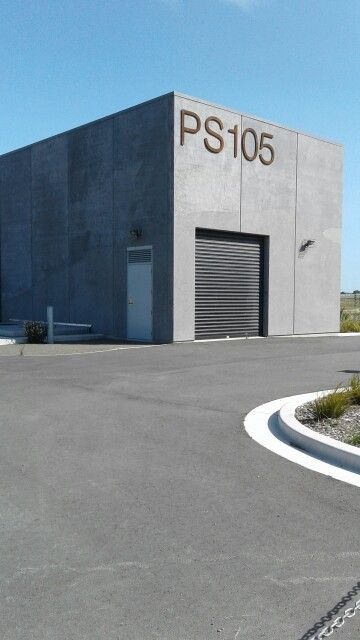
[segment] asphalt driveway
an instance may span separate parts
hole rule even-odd
[[[173,345],[59,357],[1,357],[0,546],[2,612],[0,623],[3,640],[256,640],[260,639],[309,640],[314,623],[326,624],[326,616],[357,583],[351,599],[360,598],[360,490],[295,465],[260,447],[248,437],[242,425],[245,414],[257,405],[282,396],[329,388],[360,369],[360,338],[273,339]],[[360,613],[336,633],[340,640],[359,638]]]

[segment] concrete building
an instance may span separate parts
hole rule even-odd
[[[341,173],[342,169],[342,146],[173,92],[164,96],[1,156],[0,161],[1,269],[1,317],[3,322],[11,318],[46,319],[46,305],[53,304],[56,321],[92,323],[95,331],[125,339],[147,340],[156,342],[245,335],[283,335],[339,331]]]

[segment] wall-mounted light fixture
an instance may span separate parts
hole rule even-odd
[[[313,239],[308,239],[303,241],[302,242],[300,246],[299,251],[301,253],[302,253],[315,244],[317,242]]]
[[[137,239],[141,238],[143,234],[143,230],[139,227],[137,228],[133,228],[130,230],[130,234],[133,239]]]

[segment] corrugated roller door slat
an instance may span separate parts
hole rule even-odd
[[[197,229],[196,234],[195,271],[195,339],[261,335],[262,331],[263,299],[263,238],[241,234]]]

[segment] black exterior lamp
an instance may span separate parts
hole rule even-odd
[[[301,243],[299,251],[302,253],[303,253],[309,248],[315,244],[317,242],[313,239],[309,239],[305,240]]]
[[[132,228],[130,231],[130,235],[135,241],[143,236],[143,230],[139,227],[135,228]]]

